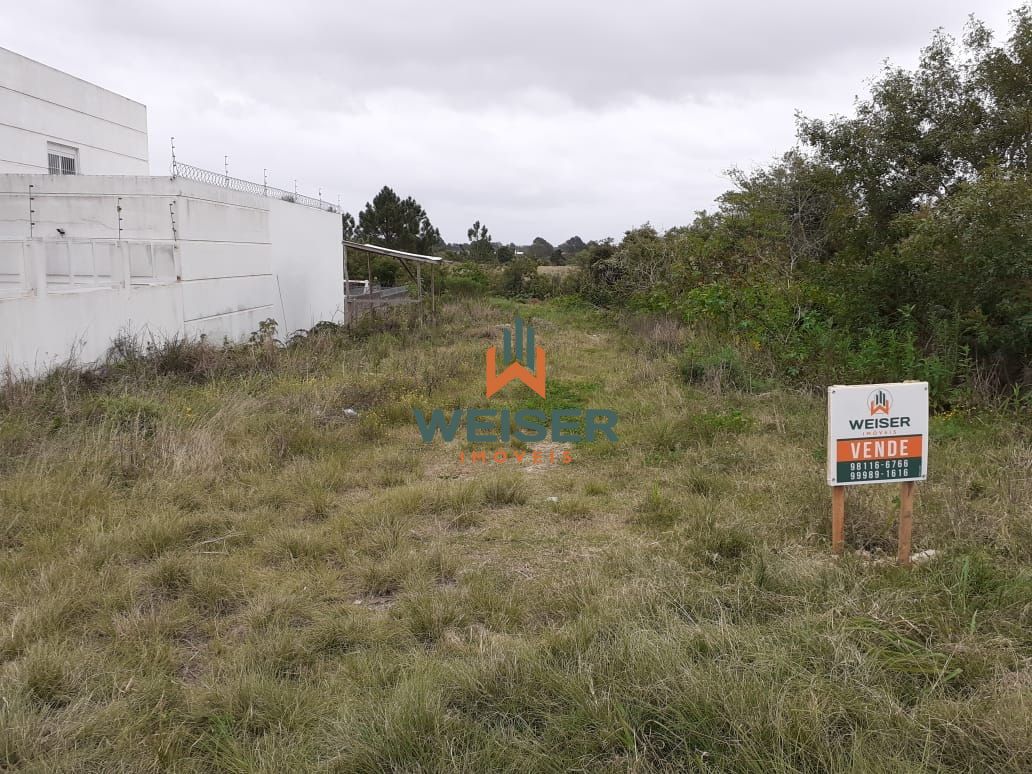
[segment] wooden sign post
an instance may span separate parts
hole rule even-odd
[[[828,483],[832,488],[832,551],[839,556],[844,552],[845,487],[862,484],[901,483],[898,552],[898,560],[901,565],[910,565],[914,483],[926,479],[928,446],[928,385],[924,382],[905,382],[889,384],[834,386],[828,388]]]
[[[832,490],[832,549],[834,554],[838,555],[842,555],[844,548],[844,529],[845,507],[845,487],[841,486],[835,486]]]
[[[913,481],[908,481],[901,484],[899,532],[898,545],[898,563],[905,566],[909,565],[911,561],[911,538],[913,507],[913,494],[915,485]]]

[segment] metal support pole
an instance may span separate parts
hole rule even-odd
[[[350,300],[350,284],[348,264],[347,244],[342,241],[343,257],[343,268],[345,287],[345,323],[350,329],[351,321],[351,316],[352,312]]]

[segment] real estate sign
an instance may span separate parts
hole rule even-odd
[[[928,436],[928,384],[922,381],[884,384],[828,387],[828,449],[827,478],[830,486],[912,481],[925,480],[927,473]]]

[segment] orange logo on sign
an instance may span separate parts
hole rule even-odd
[[[514,337],[507,328],[503,335],[503,363],[509,363],[501,372],[497,374],[497,351],[495,346],[488,347],[486,354],[486,394],[489,398],[514,379],[518,379],[544,399],[546,392],[546,359],[544,349],[535,345],[533,327],[524,325],[522,319],[517,316],[514,322]],[[526,364],[522,363],[520,359],[525,359]],[[512,346],[515,338],[515,350]]]
[[[877,390],[870,394],[868,401],[871,416],[880,413],[887,415],[890,413],[891,400],[891,396],[886,390]]]

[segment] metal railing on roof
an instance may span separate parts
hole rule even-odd
[[[270,186],[266,183],[258,183],[230,176],[224,173],[215,172],[173,159],[172,170],[172,178],[179,177],[210,185],[260,196],[271,197],[335,213],[341,212],[339,207],[325,200]]]

